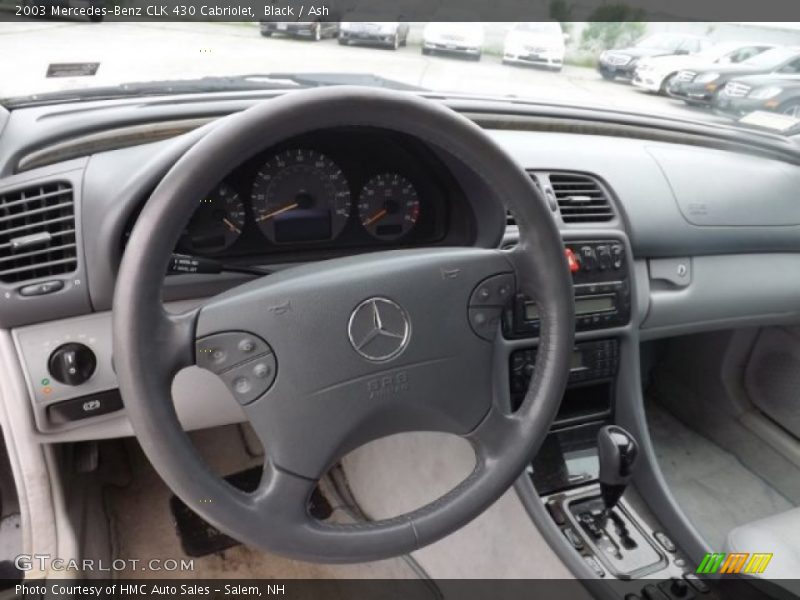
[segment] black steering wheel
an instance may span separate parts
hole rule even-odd
[[[132,233],[118,274],[113,313],[115,365],[127,413],[144,452],[170,488],[193,510],[216,527],[248,545],[295,558],[324,562],[368,561],[403,554],[440,539],[476,517],[508,489],[538,449],[556,413],[566,382],[574,328],[573,299],[562,241],[549,209],[526,173],[472,121],[435,102],[401,93],[350,86],[293,92],[262,103],[222,121],[176,161],[147,202]],[[461,162],[483,180],[497,199],[513,211],[520,228],[520,243],[512,250],[445,248],[378,252],[291,268],[231,289],[184,315],[167,314],[161,300],[163,277],[176,241],[202,196],[232,169],[264,149],[304,133],[342,126],[379,128],[409,134]],[[463,482],[436,501],[410,513],[381,521],[337,524],[317,520],[308,513],[309,498],[319,479],[347,452],[378,437],[406,431],[439,431],[461,435],[474,445],[477,466]],[[239,401],[265,449],[267,457],[260,485],[254,492],[243,492],[209,471],[179,424],[171,398],[171,383],[177,371],[194,363],[218,374]],[[509,347],[498,330],[501,307],[516,291],[537,301],[542,323],[535,373],[520,409],[510,412],[505,382]]]

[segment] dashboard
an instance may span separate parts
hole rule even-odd
[[[798,320],[796,281],[800,279],[800,203],[796,202],[800,170],[788,161],[752,154],[741,148],[709,147],[620,135],[582,134],[553,127],[537,130],[518,119],[484,116],[499,106],[466,106],[460,110],[478,122],[537,182],[565,241],[581,265],[599,265],[581,275],[592,310],[578,321],[577,339],[586,342],[611,336],[651,339],[722,327]],[[116,389],[110,329],[116,271],[139,213],[172,165],[223,116],[256,100],[177,98],[170,101],[100,102],[71,106],[39,106],[0,115],[0,197],[32,210],[61,211],[51,235],[72,235],[63,256],[27,248],[25,257],[13,257],[14,280],[0,279],[0,331],[14,339],[16,363],[4,366],[34,405],[32,427],[47,440],[93,439],[131,434],[117,397],[104,395]],[[398,132],[352,127],[318,131],[257,152],[197,199],[197,209],[177,241],[176,252],[211,258],[228,265],[267,266],[270,270],[363,252],[438,246],[508,247],[515,243],[515,230],[492,197],[493,189],[446,154]],[[196,368],[175,385],[176,410],[185,426],[192,429],[241,420],[241,410],[215,378]],[[228,273],[170,275],[164,284],[164,299],[184,308],[248,280],[248,275]],[[90,347],[96,357],[89,380],[79,385],[61,384],[51,378],[48,359],[57,348],[76,343]],[[50,406],[70,401],[81,408],[87,395],[110,412],[79,421],[56,421]],[[508,324],[516,348],[531,343],[516,329],[537,325],[525,302]],[[623,278],[615,265],[615,251],[623,258]],[[597,213],[598,193],[607,204],[607,212]],[[615,321],[610,309],[617,306],[624,318]],[[21,293],[36,282],[33,296]],[[612,269],[603,271],[604,258]]]
[[[474,223],[469,212],[457,209],[464,204],[462,191],[442,163],[424,145],[401,134],[359,129],[337,129],[306,135],[260,152],[230,173],[203,197],[198,199],[198,206],[177,244],[176,252],[228,261],[280,257],[288,259],[322,253],[337,255],[341,253],[434,245],[441,243],[468,245],[474,240]]]

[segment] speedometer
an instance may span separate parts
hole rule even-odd
[[[253,188],[252,201],[256,222],[265,236],[275,243],[309,242],[334,239],[342,232],[350,215],[351,201],[349,186],[342,170],[329,157],[315,150],[301,149],[292,149],[277,154],[267,161],[257,173]]]

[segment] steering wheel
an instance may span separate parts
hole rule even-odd
[[[540,446],[556,414],[567,379],[574,327],[572,290],[561,238],[548,207],[526,173],[473,122],[444,106],[416,96],[383,90],[336,87],[293,92],[264,102],[220,122],[177,161],[152,194],[138,218],[119,269],[113,311],[115,365],[128,417],[146,455],[165,482],[190,508],[220,530],[249,545],[291,557],[317,562],[355,562],[375,560],[407,553],[448,535],[480,514],[513,484]],[[379,128],[408,134],[456,159],[482,179],[495,196],[485,201],[505,202],[520,226],[520,242],[514,249],[434,248],[378,252],[293,267],[234,288],[181,315],[166,312],[161,299],[163,280],[175,243],[203,195],[230,171],[260,151],[304,133],[342,126]],[[348,451],[379,437],[407,431],[444,431],[469,439],[476,452],[476,467],[464,481],[436,501],[404,515],[379,521],[336,524],[313,518],[307,507],[318,480]],[[254,492],[240,491],[209,470],[179,424],[171,398],[171,385],[176,372],[195,363],[218,374],[236,397],[265,448],[266,458],[260,485]],[[511,413],[506,383],[509,346],[500,333],[501,307],[519,291],[536,301],[542,320],[535,372],[521,407]]]

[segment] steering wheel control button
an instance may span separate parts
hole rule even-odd
[[[234,391],[240,395],[244,395],[251,391],[252,387],[248,378],[244,377],[237,377],[233,382]]]
[[[238,347],[239,351],[246,354],[251,354],[255,350],[256,346],[253,340],[249,338],[244,338],[239,342]]]
[[[493,276],[484,280],[476,287],[471,296],[469,304],[470,307],[490,307],[495,306],[504,307],[513,296],[515,285],[514,275],[509,273]]]
[[[268,344],[257,336],[246,332],[235,331],[215,334],[199,339],[196,343],[196,364],[200,367],[219,374],[245,361],[260,355],[273,352]]]
[[[56,425],[106,414],[123,409],[122,398],[117,389],[60,402],[47,406],[48,421]]]
[[[469,315],[470,324],[474,332],[480,337],[489,341],[493,341],[500,326],[502,318],[502,313],[503,309],[500,307],[487,307],[485,308],[469,308]]]
[[[68,343],[60,346],[51,353],[48,362],[48,370],[51,376],[60,383],[71,386],[78,386],[89,380],[94,373],[97,366],[97,360],[95,354],[88,346],[78,343]]]
[[[480,337],[489,341],[493,341],[501,323],[503,310],[513,298],[515,290],[515,283],[514,274],[506,273],[490,277],[480,282],[473,291],[470,297],[468,312],[470,324],[474,332]]]
[[[250,360],[220,374],[220,376],[240,404],[244,405],[249,404],[269,390],[275,380],[276,372],[276,362],[274,354],[270,353]]]

